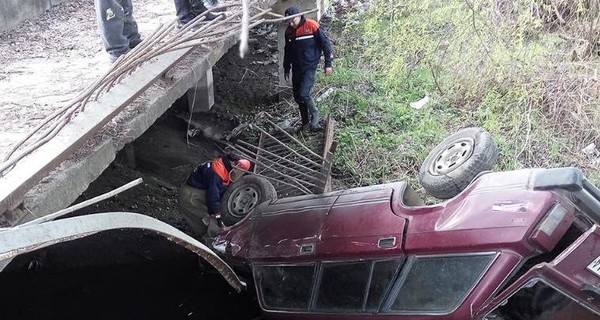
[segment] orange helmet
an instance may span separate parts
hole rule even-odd
[[[248,160],[245,159],[241,159],[237,161],[237,166],[242,169],[246,171],[249,171],[251,166],[251,162]]]

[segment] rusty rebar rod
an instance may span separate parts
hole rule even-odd
[[[232,20],[240,17],[241,11],[237,11],[230,15],[225,14],[225,19],[219,18],[207,23],[189,35],[183,36],[186,32],[200,23],[204,23],[204,16],[212,11],[228,7],[241,6],[237,3],[230,3],[213,7],[197,17],[195,21],[178,32],[172,37],[168,39],[168,35],[175,27],[175,20],[169,24],[162,25],[154,32],[126,55],[121,56],[115,63],[111,65],[108,71],[87,87],[70,103],[45,119],[31,131],[28,135],[13,146],[0,165],[0,175],[18,161],[35,150],[55,136],[73,116],[77,112],[84,110],[90,99],[97,100],[100,94],[107,91],[136,69],[143,63],[161,54],[175,50],[200,46],[234,36],[239,31],[241,26]],[[289,19],[294,17],[282,17],[267,10],[259,9],[259,13],[250,17],[250,28],[266,22],[270,23]],[[36,134],[41,135],[30,147],[19,153],[19,156],[9,161],[18,149],[23,147]],[[268,19],[260,18],[267,15],[281,17],[278,19]],[[216,27],[224,26],[229,23],[237,24],[221,30]],[[43,132],[38,133],[52,121],[56,122]],[[250,6],[255,7],[255,1]],[[304,12],[307,13],[315,11],[313,10]]]

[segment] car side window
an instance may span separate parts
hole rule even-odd
[[[311,290],[313,283],[314,269],[314,265],[295,265],[293,266],[255,266],[255,280],[259,289],[263,305],[266,309],[285,310],[308,310],[311,296]]]
[[[384,296],[393,280],[401,261],[399,258],[395,260],[333,263],[323,263],[321,267],[321,277],[318,288],[316,302],[314,309],[321,311],[330,311],[334,312],[347,311],[376,311],[381,303]]]
[[[454,311],[466,297],[473,287],[480,279],[496,255],[497,254],[486,254],[459,256],[419,257],[415,258],[408,262],[402,277],[399,282],[400,286],[395,297],[392,301],[388,311],[393,313],[397,312],[420,313],[448,313]]]

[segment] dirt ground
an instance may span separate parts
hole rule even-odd
[[[28,319],[51,318],[172,319],[257,319],[260,313],[251,281],[247,292],[236,294],[211,267],[200,267],[197,258],[147,234],[117,232],[97,235],[81,240],[20,256],[8,266],[4,277],[0,277],[0,285],[5,289],[0,301],[0,317]],[[224,146],[210,137],[222,138],[240,125],[252,122],[259,112],[266,111],[293,125],[298,117],[296,106],[284,97],[289,88],[278,86],[277,43],[277,26],[265,26],[252,31],[249,56],[242,60],[235,45],[214,67],[215,104],[210,112],[189,114],[186,99],[180,99],[144,134],[121,152],[110,166],[75,202],[80,202],[112,190],[140,177],[144,180],[143,184],[118,195],[73,213],[79,215],[113,211],[137,212],[157,218],[189,234],[188,227],[180,215],[177,200],[179,186],[198,164],[221,154]],[[0,86],[11,82],[10,90],[3,90],[0,100],[0,131],[4,145],[17,139],[81,88],[87,80],[91,81],[108,66],[106,54],[101,49],[90,1],[76,0],[48,14],[40,23],[23,25],[13,32],[0,35],[0,62],[7,66],[0,74]],[[135,2],[138,21],[143,34],[145,20],[169,18],[172,1],[143,0]],[[57,17],[70,17],[62,22],[72,27],[79,24],[88,32],[81,43],[67,41],[59,44],[46,41],[52,29],[68,40],[68,32],[48,22]],[[49,90],[46,98],[23,95],[32,88],[27,85],[26,79]],[[24,34],[33,34],[40,45],[31,48],[22,45],[26,41]],[[78,69],[90,72],[84,76],[73,74]],[[255,136],[247,135],[243,139],[252,142]],[[76,56],[76,62],[70,63],[69,56]],[[28,55],[40,61],[27,60]],[[49,78],[36,78],[40,73]],[[152,8],[143,12],[139,7]],[[194,124],[191,128],[188,124],[189,118]],[[65,87],[55,84],[62,81]]]
[[[248,290],[239,294],[233,291],[216,271],[200,261],[190,252],[152,234],[131,230],[104,233],[19,256],[0,276],[0,285],[5,289],[0,296],[0,318],[38,319],[42,318],[159,319],[259,319],[260,313],[251,278],[243,278],[249,285]],[[116,188],[140,177],[144,179],[144,183],[123,193],[78,211],[74,215],[114,211],[126,211],[146,214],[168,223],[189,234],[188,227],[180,216],[177,199],[179,185],[198,164],[220,154],[222,146],[201,133],[189,138],[187,121],[190,117],[185,99],[179,99],[147,132],[120,153],[116,159],[76,202],[80,202]],[[271,110],[277,101],[278,83],[276,56],[276,29],[263,28],[253,33],[252,53],[244,59],[239,59],[237,46],[233,47],[214,67],[215,105],[210,112],[192,114],[192,120],[212,132],[225,133],[252,119],[258,111]],[[133,157],[127,157],[128,150],[133,150]],[[286,108],[274,112],[286,114]]]
[[[180,216],[177,201],[178,188],[187,176],[198,164],[221,154],[224,146],[205,136],[201,130],[212,132],[221,137],[240,125],[249,121],[260,111],[280,112],[272,109],[277,105],[277,93],[282,90],[278,87],[276,28],[266,27],[252,32],[251,53],[242,60],[238,54],[238,47],[234,46],[213,68],[215,92],[215,104],[210,112],[194,113],[191,118],[194,124],[203,127],[191,127],[194,137],[187,136],[188,128],[187,121],[190,117],[186,99],[180,99],[145,133],[130,146],[134,151],[134,161],[126,156],[126,152],[122,151],[116,159],[76,202],[83,201],[114,189],[140,177],[144,179],[143,184],[116,196],[79,211],[75,214],[87,214],[95,212],[124,211],[143,213],[159,219],[187,232],[187,226]],[[295,113],[286,115],[295,118]]]
[[[28,20],[11,30],[0,33],[0,112],[0,156],[6,153],[9,147],[18,141],[43,119],[67,103],[105,72],[110,66],[108,55],[103,49],[97,28],[93,0],[70,0],[54,7],[34,20]],[[135,0],[134,5],[134,15],[143,38],[151,33],[162,23],[169,22],[175,18],[173,1],[147,0]]]

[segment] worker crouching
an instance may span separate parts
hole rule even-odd
[[[183,217],[189,226],[193,235],[198,239],[200,239],[209,233],[208,235],[219,230],[223,225],[220,219],[221,209],[221,200],[225,191],[230,184],[243,176],[245,172],[250,170],[251,162],[245,159],[241,159],[234,155],[227,155],[202,164],[201,164],[190,174],[182,185],[179,194],[179,204]]]

